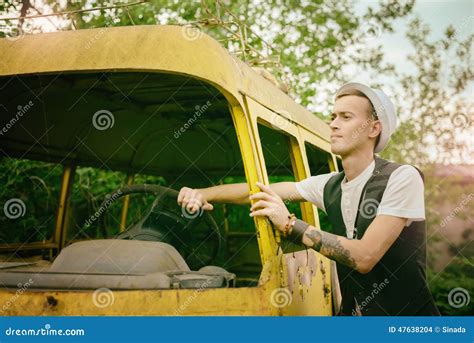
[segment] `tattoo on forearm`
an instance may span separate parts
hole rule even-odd
[[[313,243],[313,245],[311,247],[315,250],[319,252],[321,248],[322,244],[322,238],[321,231],[317,230],[309,231],[308,229],[305,234]]]
[[[338,262],[355,269],[357,265],[349,250],[343,247],[337,235],[318,230],[309,230],[304,234],[314,243],[311,247],[317,251],[319,251],[324,255]]]

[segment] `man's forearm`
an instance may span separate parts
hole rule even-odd
[[[364,271],[363,260],[363,253],[361,250],[359,245],[360,241],[350,240],[344,237],[319,230],[312,226],[309,226],[303,237],[303,244],[318,251],[325,256],[329,258],[359,271]]]
[[[200,189],[204,196],[208,202],[240,204],[242,205],[249,204],[249,188],[247,183],[238,183],[236,184],[227,184],[221,185]],[[298,193],[294,182],[279,182],[270,185],[271,189],[277,193],[282,199],[296,202],[304,200],[299,193]]]
[[[227,184],[221,185],[200,189],[207,201],[211,203],[215,202],[216,203],[246,204],[249,204],[249,188],[247,183],[240,183],[236,184]]]

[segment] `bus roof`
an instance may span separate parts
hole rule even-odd
[[[228,101],[238,101],[240,94],[244,94],[277,113],[289,113],[292,121],[316,133],[324,139],[329,140],[330,129],[326,124],[243,62],[234,57],[214,39],[203,33],[193,37],[187,37],[183,26],[154,26],[135,26],[109,27],[71,31],[26,35],[14,41],[7,39],[0,39],[0,49],[2,56],[0,63],[0,76],[65,73],[65,72],[124,71],[132,72],[137,71],[175,73],[188,76],[208,82],[224,93]]]

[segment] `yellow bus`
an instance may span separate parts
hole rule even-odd
[[[202,187],[231,182],[248,182],[251,192],[257,192],[256,182],[291,181],[337,170],[337,159],[330,151],[329,127],[256,71],[232,55],[215,40],[204,33],[189,38],[180,26],[131,26],[37,34],[14,40],[0,38],[1,128],[0,136],[2,164],[10,166],[17,161],[35,161],[48,170],[48,181],[55,185],[57,192],[50,194],[44,177],[28,189],[19,190],[12,185],[4,188],[2,195],[4,214],[2,221],[2,241],[0,245],[0,309],[4,315],[333,315],[338,302],[338,285],[333,262],[316,252],[285,244],[267,219],[248,217],[249,206],[217,204],[214,211],[193,216],[182,212],[176,203],[177,192],[182,186]],[[313,204],[305,202],[291,205],[295,213],[307,222],[319,227],[321,215]],[[87,173],[96,177],[103,195],[108,193],[101,204],[88,204],[82,193],[98,191],[85,183]],[[49,220],[41,231],[25,222],[26,215],[42,212]],[[115,186],[102,185],[100,178],[111,173],[121,179]],[[135,209],[152,196],[144,211]]]

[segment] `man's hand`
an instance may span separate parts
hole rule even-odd
[[[257,200],[252,206],[250,210],[251,211],[250,215],[251,217],[260,216],[267,216],[272,223],[273,223],[274,227],[280,231],[284,231],[285,226],[288,222],[288,217],[290,214],[288,210],[280,196],[273,191],[270,187],[263,184],[257,181],[257,186],[263,191],[249,196],[250,200]]]
[[[213,205],[207,202],[207,200],[202,192],[198,189],[193,189],[186,187],[184,187],[180,190],[177,201],[178,203],[186,213],[193,214],[197,212],[201,212],[203,210],[209,211],[213,210]]]

